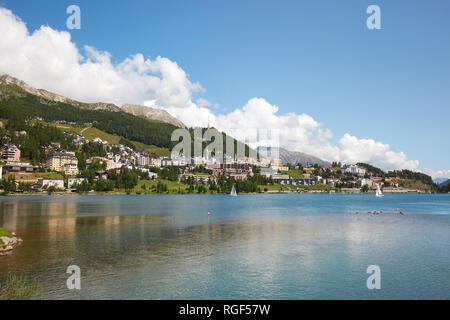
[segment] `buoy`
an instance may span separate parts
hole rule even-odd
[[[208,217],[211,215],[209,211],[208,213]]]

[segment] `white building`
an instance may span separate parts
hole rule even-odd
[[[97,137],[92,140],[92,141],[96,143],[104,144],[104,145],[108,144],[108,141],[104,140],[106,141],[104,141],[100,138]]]
[[[136,165],[143,167],[150,165],[150,157],[148,155],[144,155],[140,154],[139,156],[138,154],[136,161]]]
[[[91,164],[94,160],[98,160],[103,163],[106,163],[106,169],[107,171],[118,168],[117,167],[117,163],[112,160],[102,157],[90,157],[86,162],[87,164]]]
[[[373,183],[370,179],[364,178],[358,180],[358,184],[360,187],[364,187],[362,186],[366,185],[370,188],[372,187]]]
[[[7,161],[19,162],[20,161],[21,153],[20,149],[18,148],[14,145],[7,144],[3,146],[1,150],[2,158],[6,160]]]
[[[81,185],[85,180],[85,178],[68,178],[67,181],[67,188],[69,189],[73,189],[77,188],[77,186]]]
[[[366,171],[365,169],[360,167],[356,165],[346,165],[341,169],[342,173],[349,173],[353,175],[363,175],[367,172]]]
[[[144,168],[139,168],[137,169],[141,171],[141,172],[145,172],[148,173],[150,179],[156,179],[158,178],[158,174],[150,171],[150,169]]]
[[[185,158],[184,157],[180,157],[178,158],[163,158],[161,161],[161,167],[178,166],[185,166],[188,164]]]
[[[63,190],[64,188],[64,180],[49,179],[45,179],[42,178],[38,179],[38,183],[41,187],[43,189],[47,189],[51,187],[55,187],[54,188]]]
[[[150,166],[160,168],[161,166],[161,160],[162,162],[161,158],[157,159],[151,159]]]
[[[47,161],[47,167],[51,169],[56,171],[63,172],[68,175],[78,175],[78,160],[76,156],[75,157],[75,152],[65,151],[59,151],[57,152],[53,152],[49,157]]]

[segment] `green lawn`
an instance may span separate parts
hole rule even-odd
[[[156,188],[158,181],[166,185],[167,185],[169,195],[170,194],[178,194],[179,190],[183,192],[188,188],[188,186],[179,182],[166,180],[140,180],[135,188],[131,191],[132,193],[151,194],[155,194],[156,192],[153,188],[157,189]],[[146,187],[146,189],[141,188],[144,184]]]
[[[137,194],[157,194],[156,188],[158,181],[163,184],[167,185],[168,191],[162,194],[188,194],[189,185],[184,184],[180,182],[175,181],[163,180],[140,180],[137,186],[130,190],[130,193]],[[205,186],[206,190],[205,193],[210,194],[209,186]],[[191,194],[197,194],[197,190],[193,190]],[[117,190],[121,192],[125,192],[125,190]],[[145,185],[145,189],[142,188],[143,185]]]
[[[12,236],[11,232],[3,228],[0,228],[0,237],[7,237],[11,238]]]
[[[280,172],[283,174],[288,174],[291,178],[298,179],[303,179],[303,175],[302,171],[298,170],[290,169],[292,170],[284,171]]]
[[[0,228],[0,237],[6,237],[11,238],[12,236],[11,232],[3,228]],[[7,247],[4,244],[2,240],[0,240],[0,246],[3,247]]]
[[[150,154],[154,153],[159,157],[170,156],[170,150],[167,148],[162,148],[155,146],[147,145],[140,142],[132,141],[131,141],[136,148],[145,150],[146,152]]]
[[[118,144],[120,140],[120,136],[109,134],[98,129],[93,127],[91,127],[83,131],[83,136],[90,141],[91,141],[96,138],[99,138],[103,140],[108,142],[108,144]]]
[[[73,132],[77,134],[82,134],[87,140],[91,141],[97,137],[103,140],[108,142],[108,144],[118,144],[121,138],[121,137],[117,135],[109,134],[103,131],[93,127],[87,125],[84,127],[67,124],[58,124],[49,122],[39,121],[43,124],[53,125],[62,130],[69,132]],[[136,148],[142,149],[149,153],[149,154],[154,153],[160,157],[165,156],[169,156],[170,152],[168,148],[162,148],[155,146],[151,145],[147,145],[143,143],[135,141],[131,141]]]

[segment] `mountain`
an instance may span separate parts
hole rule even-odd
[[[450,185],[450,179],[446,179],[445,181],[441,181],[439,184],[438,182],[439,186],[444,187],[448,185],[449,183]]]
[[[147,146],[153,146],[171,150],[179,142],[171,140],[172,132],[180,126],[185,127],[183,123],[172,117],[164,111],[150,108],[143,110],[148,107],[126,105],[124,110],[114,105],[100,103],[94,104],[83,103],[40,89],[35,89],[24,82],[8,75],[0,76],[0,119],[7,119],[5,128],[10,132],[27,130],[31,130],[37,126],[36,121],[50,124],[63,121],[74,126],[95,129],[104,133],[124,138],[135,143],[141,143]],[[30,137],[29,145],[36,146],[36,142]],[[245,150],[249,151],[249,146],[244,144]],[[225,144],[226,134],[222,132]],[[235,145],[242,143],[235,140]],[[189,133],[194,136],[193,130]]]
[[[448,178],[442,177],[438,177],[440,178],[434,178],[433,181],[437,184],[439,185],[443,183],[447,182]]]
[[[162,109],[158,109],[139,105],[126,104],[122,106],[122,110],[133,115],[138,116],[144,117],[150,119],[168,123],[180,128],[187,128],[181,121],[176,118],[172,116],[166,111]]]
[[[284,164],[290,163],[291,164],[300,164],[304,166],[308,164],[317,164],[321,166],[327,167],[331,167],[331,163],[330,163],[319,158],[311,155],[300,152],[293,151],[289,151],[283,148],[278,148],[279,157]],[[275,150],[275,148],[265,147],[258,147],[257,152]]]
[[[82,126],[90,123],[92,127],[96,128],[104,132],[148,145],[163,148],[170,148],[174,145],[171,139],[171,134],[177,127],[167,123],[135,116],[125,112],[116,106],[102,103],[86,104],[40,89],[35,89],[22,81],[6,75],[0,77],[0,118],[8,119],[8,123],[12,121],[16,124],[16,131],[21,131],[28,119],[40,119],[50,123],[58,121],[64,121]]]
[[[120,108],[113,104],[105,103],[85,103],[79,102],[43,89],[38,89],[34,88],[23,81],[8,75],[2,75],[0,78],[0,100],[7,99],[13,96],[18,97],[23,97],[25,93],[28,93],[41,98],[41,102],[49,104],[54,103],[65,103],[80,108],[94,110],[103,110],[117,112],[121,110]]]
[[[45,104],[64,103],[83,109],[94,110],[101,110],[115,112],[123,111],[136,116],[141,116],[149,119],[171,124],[177,127],[186,128],[186,126],[179,120],[171,115],[165,110],[146,107],[142,106],[125,104],[122,108],[110,103],[104,103],[100,102],[96,103],[83,103],[48,91],[43,89],[37,89],[20,80],[9,75],[2,75],[0,78],[0,100],[4,100],[13,97],[24,97],[26,93],[39,97],[41,103]]]

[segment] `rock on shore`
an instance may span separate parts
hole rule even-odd
[[[14,248],[16,246],[22,243],[23,241],[21,238],[17,237],[15,233],[13,232],[10,234],[13,236],[9,237],[4,236],[0,237],[0,256],[9,254]]]

